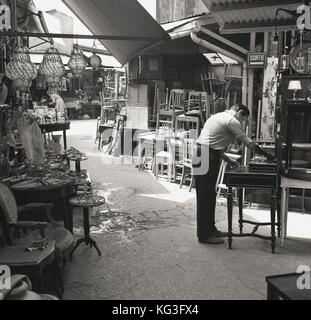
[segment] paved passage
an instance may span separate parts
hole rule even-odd
[[[98,193],[106,197],[107,204],[99,208],[94,208],[91,217],[91,232],[103,255],[98,256],[96,251],[83,245],[76,250],[73,261],[66,266],[65,275],[65,299],[235,299],[266,299],[265,276],[296,271],[297,267],[302,264],[311,266],[311,244],[310,237],[287,239],[283,249],[277,241],[276,254],[272,255],[269,241],[253,238],[236,238],[233,242],[233,250],[228,250],[227,244],[214,246],[198,243],[196,237],[195,190],[189,193],[187,188],[180,190],[178,184],[171,184],[163,180],[157,180],[148,172],[139,172],[129,158],[123,158],[123,164],[117,159],[105,156],[94,143],[96,130],[96,120],[80,120],[71,122],[71,129],[68,133],[68,147],[72,146],[88,154],[88,160],[82,163],[82,168],[88,168],[95,187]],[[217,227],[225,232],[227,228],[225,201],[217,206]],[[75,237],[79,238],[82,231],[82,212],[74,211]],[[264,209],[259,211],[249,210],[245,213],[254,219],[266,218],[268,212]],[[237,209],[234,208],[234,227],[237,232]],[[268,235],[270,230],[267,226],[260,231]]]

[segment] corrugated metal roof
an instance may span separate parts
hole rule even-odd
[[[184,19],[177,21],[169,23],[161,24],[161,26],[165,31],[169,33],[173,32],[177,30],[182,30],[192,28],[194,27],[194,24],[198,24],[203,25],[208,24],[215,23],[215,19],[209,14],[202,14],[204,15],[200,15],[194,16],[190,18]]]
[[[254,25],[259,24],[264,25],[265,23],[269,23],[272,29],[274,21],[283,22],[287,21],[291,24],[293,24],[295,20],[291,14],[281,11],[280,11],[276,17],[276,9],[281,8],[296,11],[297,7],[302,4],[302,0],[285,0],[281,1],[271,0],[272,1],[264,0],[259,1],[257,0],[202,0],[203,2],[210,11],[221,28],[231,25],[237,24],[241,25],[250,24]]]
[[[181,23],[188,20],[193,20],[191,19],[206,15],[209,13],[207,12],[201,12],[203,13],[188,16],[181,19],[172,20],[160,23],[162,27],[167,24],[174,23]]]

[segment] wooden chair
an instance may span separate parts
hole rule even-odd
[[[225,94],[223,98],[225,98],[227,102],[228,105],[233,105],[237,103],[238,101],[238,92],[242,90],[242,83],[243,79],[242,75],[233,75],[233,65],[231,64],[225,64],[224,67],[224,79],[226,83],[225,90]]]
[[[224,176],[227,165],[227,162],[223,160],[222,159],[215,187],[216,193],[217,194],[216,199],[219,197],[221,190],[227,190],[227,186],[224,183]],[[241,159],[242,156],[240,155],[229,153],[225,153],[227,156],[233,160],[237,161],[237,160]]]
[[[208,97],[206,92],[203,92],[190,90],[187,95],[187,100],[185,100],[184,110],[184,114],[177,116],[176,123],[176,127],[179,128],[179,125],[183,125],[183,129],[186,130],[195,129],[197,132],[197,137],[199,136],[201,128],[203,128],[206,119],[205,119],[203,110],[208,108]],[[193,127],[195,123],[195,128]]]
[[[154,80],[154,94],[152,110],[151,109],[149,120],[156,123],[157,122],[158,106],[160,104],[162,104],[166,102],[166,94],[165,83],[164,81],[160,81]]]
[[[218,77],[212,72],[207,73],[209,74],[201,74],[201,78],[203,91],[207,92],[208,95],[212,96],[212,99],[215,100],[220,97],[223,97],[225,90],[225,88],[226,82],[222,80],[218,79]]]
[[[160,125],[164,124],[168,124],[172,126],[173,130],[175,130],[176,121],[176,117],[179,115],[183,114],[184,106],[186,95],[186,90],[180,89],[172,89],[170,92],[169,96],[167,99],[168,93],[166,96],[166,102],[164,103],[159,102],[158,104],[157,123],[156,127],[158,132]]]
[[[175,181],[176,179],[176,168],[180,163],[180,162],[176,157],[176,151],[179,145],[179,139],[173,136],[169,136],[171,137],[165,137],[163,146],[167,143],[167,151],[163,149],[157,152],[156,153],[154,157],[153,167],[155,176],[157,180],[158,178],[159,172],[159,168],[162,176],[164,175],[164,167],[168,168],[167,169],[167,178],[168,182]]]
[[[29,244],[33,241],[40,239],[54,240],[58,258],[59,284],[59,295],[61,296],[63,292],[63,287],[62,278],[63,267],[66,262],[74,243],[72,234],[62,226],[57,223],[52,217],[50,213],[52,208],[52,204],[42,203],[33,203],[18,207],[14,196],[11,190],[5,185],[0,183],[0,224],[3,232],[6,245],[21,244]],[[37,221],[21,221],[22,215],[31,214],[32,219]],[[27,231],[25,230],[35,230],[21,235],[20,231]],[[39,229],[39,234],[34,231]],[[34,216],[39,219],[33,219]],[[41,222],[45,220],[46,222]]]
[[[190,173],[191,177],[189,188],[189,192],[191,192],[194,182],[193,170],[192,165],[192,160],[193,152],[196,141],[195,139],[189,137],[189,132],[185,132],[181,137],[182,151],[182,175],[180,183],[180,187],[181,189],[185,181],[187,174],[187,170]]]

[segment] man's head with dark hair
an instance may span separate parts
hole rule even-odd
[[[239,103],[237,104],[232,106],[230,109],[234,111],[235,115],[234,116],[241,122],[246,121],[250,115],[250,111],[249,110],[245,105]]]

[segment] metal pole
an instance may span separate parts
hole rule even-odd
[[[163,39],[149,37],[137,36],[117,36],[95,35],[90,35],[72,34],[50,33],[46,33],[24,32],[18,32],[2,31],[1,30],[0,35],[4,35],[14,37],[20,36],[21,37],[34,37],[63,38],[84,39],[89,39],[110,40],[118,40],[122,41],[123,40],[128,41],[132,40],[147,41],[152,41],[156,40],[159,41],[164,39],[162,38]]]
[[[12,0],[11,12],[12,18],[12,32],[16,32],[17,28],[17,16],[16,9],[17,11],[16,4],[16,0]]]

